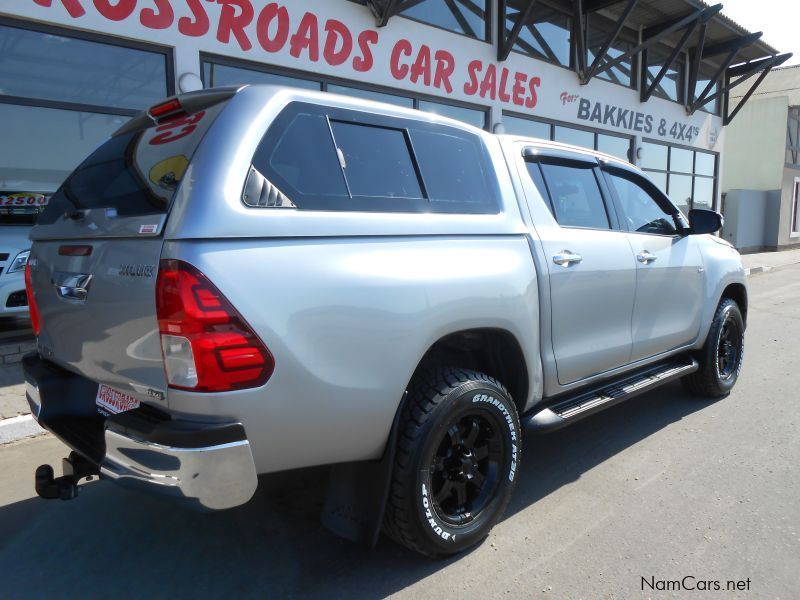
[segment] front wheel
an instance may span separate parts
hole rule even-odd
[[[736,383],[742,366],[744,347],[744,323],[738,304],[733,299],[723,299],[717,309],[704,347],[701,351],[700,360],[700,369],[682,380],[688,392],[701,396],[717,398],[728,394]]]
[[[471,547],[483,540],[503,514],[516,482],[521,446],[519,418],[513,401],[500,383],[483,373],[458,369],[442,368],[428,371],[414,378],[403,413],[386,515],[386,530],[393,539],[413,550],[432,557],[451,555]]]

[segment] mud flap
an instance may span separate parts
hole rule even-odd
[[[322,513],[322,521],[326,528],[343,538],[372,547],[376,545],[380,535],[392,475],[400,417],[405,401],[405,395],[397,410],[382,458],[377,461],[364,461],[339,464],[332,467],[325,501]]]

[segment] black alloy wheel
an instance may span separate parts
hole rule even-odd
[[[502,516],[516,483],[521,449],[521,429],[515,405],[505,388],[495,379],[481,372],[452,368],[438,368],[419,372],[412,381],[402,411],[391,484],[385,515],[385,530],[394,540],[419,553],[433,557],[449,556],[475,546],[483,540]]]
[[[494,422],[493,416],[477,410],[460,418],[449,427],[436,452],[431,465],[431,493],[434,509],[439,517],[445,522],[455,526],[463,526],[473,521],[487,506],[499,484],[499,473],[506,450],[500,424]]]
[[[686,390],[694,395],[711,398],[717,398],[727,395],[733,388],[740,374],[744,353],[744,338],[745,324],[739,307],[735,301],[725,297],[720,303],[714,315],[704,347],[696,355],[699,365],[699,370],[683,378],[682,382]]]

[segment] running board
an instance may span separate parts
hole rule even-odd
[[[529,417],[524,424],[525,428],[541,432],[555,430],[628,399],[653,389],[665,383],[682,377],[698,370],[699,364],[694,358],[686,356],[640,370],[636,373],[625,375],[618,379],[605,382],[588,391],[582,391],[575,395],[559,400]]]

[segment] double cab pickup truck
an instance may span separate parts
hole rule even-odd
[[[692,209],[687,218],[638,168],[608,155],[542,140],[487,132],[435,115],[343,96],[266,85],[201,91],[173,97],[133,118],[84,161],[58,189],[31,232],[32,248],[25,274],[38,351],[23,359],[28,399],[37,420],[72,449],[58,478],[49,464],[36,469],[35,489],[44,498],[73,498],[83,477],[96,476],[170,495],[188,504],[217,511],[249,502],[262,474],[331,464],[323,520],[333,531],[355,540],[374,543],[381,531],[413,550],[431,556],[451,555],[480,543],[502,516],[520,474],[524,432],[556,429],[678,378],[695,397],[722,397],[735,385],[742,363],[747,306],[746,280],[737,250],[713,234],[723,224],[718,213]]]

